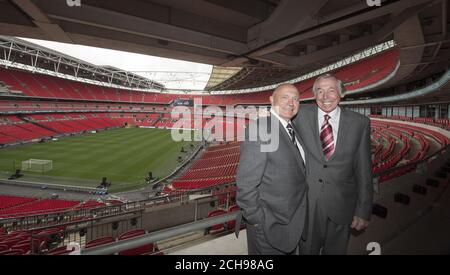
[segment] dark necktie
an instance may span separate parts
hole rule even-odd
[[[297,143],[296,140],[295,133],[293,129],[292,124],[289,122],[286,127],[286,129],[287,129],[290,136],[290,138],[295,147],[298,149]],[[300,154],[301,164],[304,168],[305,166],[302,156]]]
[[[329,122],[330,117],[328,114],[324,115],[324,121],[321,127],[320,138],[322,144],[323,152],[324,155],[326,160],[328,161],[333,153],[334,153],[334,140],[333,136],[332,127],[330,123]]]
[[[294,131],[292,126],[290,122],[289,122],[286,127],[290,136],[290,138],[294,145],[296,145],[296,140]]]

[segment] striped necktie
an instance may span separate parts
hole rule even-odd
[[[323,152],[324,155],[326,160],[328,161],[333,153],[334,153],[334,141],[332,127],[330,123],[329,122],[330,117],[328,114],[324,115],[324,121],[321,127],[320,135],[320,139],[322,144]]]

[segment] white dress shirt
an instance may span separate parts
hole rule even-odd
[[[328,121],[332,127],[333,136],[333,140],[335,151],[337,142],[340,117],[341,110],[340,112],[340,106],[337,106],[332,112],[328,113],[330,117]],[[324,121],[324,117],[326,113],[319,108],[318,109],[318,116],[319,136],[320,134],[321,128]]]
[[[271,114],[275,116],[280,122],[283,126],[289,137],[290,135],[288,129],[287,131],[287,126],[289,122],[291,122],[292,127],[293,126],[291,121],[286,121],[286,120],[282,118],[271,108],[270,110]],[[295,135],[296,143],[298,149],[300,153],[304,163],[305,163],[305,154],[303,149],[297,137],[297,135]]]

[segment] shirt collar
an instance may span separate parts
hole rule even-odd
[[[331,112],[327,114],[331,117],[329,118],[332,119],[338,117],[340,114],[340,107],[338,106]],[[319,108],[318,109],[318,114],[320,118],[323,118],[326,113]]]
[[[272,107],[270,110],[271,114],[275,116],[286,129],[287,126],[289,122],[290,124],[290,120],[288,121],[287,121],[279,116]]]

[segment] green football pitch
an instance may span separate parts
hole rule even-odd
[[[5,178],[13,173],[16,169],[20,169],[22,161],[30,159],[44,159],[53,161],[53,170],[46,172],[22,172],[25,174],[19,180],[92,187],[98,187],[103,177],[107,177],[107,181],[112,183],[109,192],[116,192],[130,190],[146,186],[145,178],[151,170],[153,177],[162,178],[170,173],[180,164],[179,157],[186,159],[194,150],[196,142],[173,142],[170,130],[156,129],[150,129],[128,128],[103,131],[97,133],[63,138],[57,141],[49,141],[10,148],[0,149],[0,177]],[[182,146],[186,152],[181,152]]]

